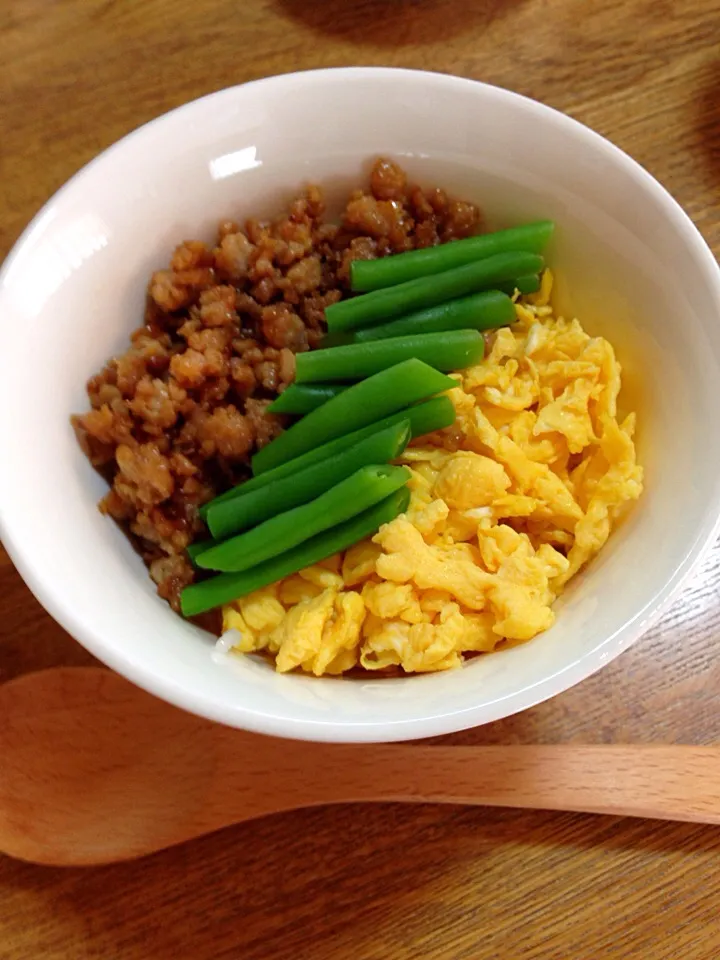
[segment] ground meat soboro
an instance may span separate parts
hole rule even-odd
[[[370,190],[352,193],[339,225],[325,222],[321,189],[310,185],[281,218],[268,223],[250,219],[241,227],[232,220],[221,222],[214,246],[198,240],[186,240],[175,249],[167,269],[159,270],[149,280],[144,325],[131,334],[129,350],[109,362],[87,385],[91,409],[72,420],[85,453],[111,485],[99,508],[119,522],[136,543],[162,596],[177,610],[180,592],[196,575],[186,556],[187,545],[208,535],[198,512],[200,505],[249,476],[249,457],[284,428],[284,420],[268,413],[266,407],[294,378],[295,354],[317,346],[325,333],[324,308],[349,294],[349,267],[352,259],[369,259],[466,237],[479,231],[481,217],[475,205],[450,199],[441,189],[424,190],[408,183],[405,173],[391,160],[378,159],[370,171]]]

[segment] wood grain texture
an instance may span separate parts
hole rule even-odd
[[[0,860],[0,957],[4,960],[88,960],[96,958],[226,960],[438,958],[442,960],[592,960],[618,958],[714,960],[720,953],[717,918],[720,836],[715,828],[512,811],[355,806],[293,813],[238,827],[140,862],[90,871],[51,870]],[[359,64],[421,67],[487,80],[538,98],[589,124],[627,150],[670,189],[720,254],[720,0],[610,0],[594,4],[560,0],[148,0],[2,0],[0,18],[0,257],[6,253],[32,214],[77,168],[120,136],[170,107],[226,85],[292,69]],[[720,609],[720,549],[716,548],[695,580],[658,627],[601,673],[548,704],[492,726],[446,738],[447,742],[712,742],[720,739],[720,672],[715,651]],[[0,680],[57,663],[88,663],[91,659],[41,612],[0,550]]]

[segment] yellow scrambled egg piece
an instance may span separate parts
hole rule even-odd
[[[483,362],[453,375],[458,385],[447,393],[456,408],[456,424],[411,444],[399,460],[411,468],[409,509],[372,537],[331,558],[224,607],[223,626],[240,634],[234,649],[241,653],[267,652],[280,672],[298,669],[316,675],[339,674],[352,669],[428,672],[460,667],[466,655],[492,652],[498,645],[528,641],[554,623],[553,603],[566,584],[603,546],[628,504],[642,494],[642,468],[636,464],[633,413],[618,422],[617,400],[621,385],[621,368],[607,339],[589,337],[578,321],[555,316],[549,304],[552,282],[550,271],[545,271],[540,292],[516,302],[517,323],[498,331]]]

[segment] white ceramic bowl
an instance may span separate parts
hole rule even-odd
[[[662,187],[620,150],[576,122],[534,101],[476,82],[427,73],[361,68],[286,75],[226,90],[189,104],[145,126],[112,147],[74,177],[35,218],[8,259],[0,278],[0,530],[4,544],[34,593],[54,617],[96,656],[141,686],[181,707],[231,725],[287,737],[344,741],[395,740],[446,733],[506,716],[559,693],[591,674],[637,639],[678,590],[716,531],[720,502],[720,437],[717,399],[720,388],[720,270],[691,221]],[[559,226],[550,259],[558,274],[561,305],[615,343],[626,371],[625,403],[639,412],[639,455],[646,468],[646,493],[597,559],[557,603],[557,625],[527,645],[475,660],[457,672],[382,681],[280,676],[252,657],[219,663],[210,637],[176,615],[156,595],[146,570],[120,531],[95,508],[105,486],[80,451],[69,424],[70,413],[86,409],[85,381],[119,350],[141,318],[146,280],[182,238],[211,235],[219,218],[276,212],[304,181],[320,182],[337,198],[358,183],[371,158],[382,153],[398,158],[414,177],[480,203],[492,225],[550,216]]]

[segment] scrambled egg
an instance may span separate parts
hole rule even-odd
[[[459,667],[466,655],[492,652],[498,645],[528,641],[554,623],[553,603],[568,581],[602,548],[627,503],[640,497],[643,469],[637,465],[633,440],[635,414],[616,419],[622,373],[610,342],[587,335],[578,321],[555,316],[549,304],[552,276],[546,270],[540,292],[516,303],[517,323],[496,333],[492,347],[482,363],[454,375],[458,386],[448,393],[457,411],[455,424],[410,446],[399,460],[412,469],[410,507],[371,538],[328,560],[236,601],[223,609],[223,629],[238,631],[237,652],[267,652],[280,672],[297,669],[317,675],[340,674],[353,668],[426,672]]]

